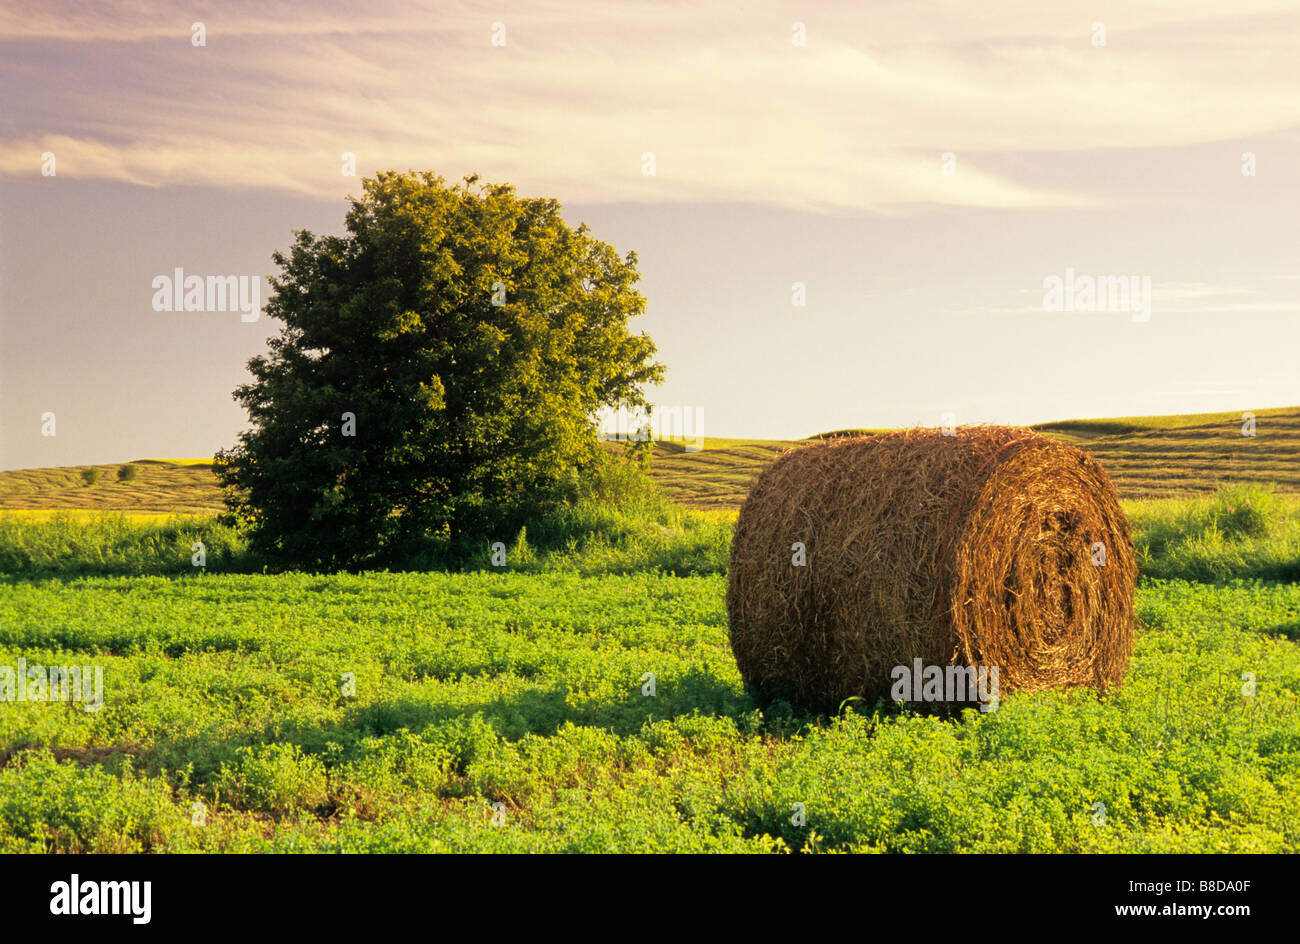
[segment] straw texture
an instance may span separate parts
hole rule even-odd
[[[952,436],[932,428],[817,443],[785,453],[759,477],[740,513],[731,549],[727,603],[731,644],[745,684],[764,701],[780,698],[815,711],[831,713],[849,696],[889,699],[892,670],[921,658],[926,665],[998,666],[1001,694],[1069,686],[1111,687],[1120,683],[1132,653],[1136,567],[1129,526],[1107,473],[1083,451],[1022,428],[959,427]],[[795,542],[806,547],[806,565],[794,566]]]

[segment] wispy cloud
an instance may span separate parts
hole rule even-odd
[[[915,205],[1051,208],[1105,206],[1108,198],[1059,186],[1023,183],[989,169],[988,155],[1109,148],[1169,147],[1269,133],[1300,125],[1293,66],[1300,49],[1300,10],[1272,0],[1240,0],[1229,18],[1210,0],[1099,6],[1097,10],[1016,0],[998,6],[996,15],[954,0],[885,5],[823,15],[770,2],[703,10],[692,4],[572,1],[507,12],[489,4],[376,2],[365,6],[250,3],[9,4],[0,14],[10,118],[0,128],[0,175],[39,175],[41,153],[54,152],[60,176],[120,180],[155,186],[183,184],[268,188],[333,197],[357,189],[340,171],[342,152],[355,152],[360,174],[382,167],[431,167],[454,177],[472,171],[581,202],[749,202],[819,210],[900,212]],[[792,20],[804,17],[808,46],[792,46]],[[204,22],[208,46],[192,47],[190,25]],[[1092,22],[1106,22],[1107,46],[1092,45]],[[506,46],[491,45],[493,23],[506,25]],[[956,175],[939,173],[944,152],[955,154]],[[654,152],[656,176],[642,174],[642,153]]]

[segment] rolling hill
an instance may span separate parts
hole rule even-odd
[[[1095,454],[1111,474],[1123,498],[1171,497],[1209,492],[1224,484],[1275,483],[1280,491],[1300,492],[1300,406],[1255,411],[1255,436],[1244,436],[1242,412],[1058,421],[1033,427],[1042,433],[1072,443]],[[82,479],[83,466],[0,472],[0,510],[52,511],[73,510],[143,513],[207,514],[222,510],[220,490],[208,461],[200,459],[148,459],[136,461],[137,475],[133,481],[117,480],[118,464],[99,466],[103,473],[98,483],[88,487]],[[800,445],[800,441],[708,438],[701,451],[687,452],[681,443],[656,442],[650,474],[673,499],[697,508],[733,508],[742,503],[752,478],[784,450]],[[871,431],[848,430],[823,435],[840,435]]]

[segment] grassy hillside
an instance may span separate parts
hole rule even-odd
[[[1245,410],[1213,413],[1161,415],[1069,420],[1038,424],[1031,428],[1074,440],[1088,440],[1103,436],[1202,427],[1232,427],[1239,436]],[[1300,411],[1300,407],[1281,407],[1250,411],[1261,425],[1272,425],[1271,420],[1288,416],[1294,418]]]
[[[1071,441],[1093,453],[1105,466],[1123,495],[1134,497],[1159,497],[1212,492],[1219,485],[1276,483],[1281,491],[1300,491],[1300,407],[1282,411],[1261,411],[1256,414],[1255,436],[1243,436],[1241,413],[1182,418],[1198,422],[1180,426],[1171,421],[1179,418],[1135,418],[1129,421],[1135,428],[1123,433],[1095,434],[1097,420],[1041,427],[1042,432]]]
[[[1254,411],[1257,426],[1253,437],[1242,436],[1242,412],[1063,421],[1035,426],[1038,431],[1092,452],[1108,470],[1123,498],[1166,498],[1214,493],[1222,485],[1276,483],[1279,491],[1300,493],[1300,406]],[[770,461],[797,442],[768,440],[706,440],[704,450],[695,454],[661,444],[656,449],[651,474],[670,496],[689,505],[707,507],[736,507],[743,502],[749,482]],[[874,430],[852,430],[837,433],[870,433]]]
[[[174,514],[210,514],[222,509],[220,490],[209,460],[183,459],[153,459],[124,464],[136,466],[135,479],[121,482],[117,476],[122,464],[34,469],[0,472],[0,509],[83,510],[118,512],[148,512]],[[100,480],[87,486],[82,473],[91,468],[100,469]]]
[[[1034,429],[1093,452],[1109,471],[1123,497],[1132,499],[1208,495],[1224,485],[1276,483],[1280,492],[1300,492],[1300,406],[1255,411],[1256,436],[1242,436],[1242,412],[1072,420],[1041,424]],[[153,459],[136,461],[137,477],[128,483],[117,480],[118,465],[101,465],[102,478],[90,487],[81,479],[85,466],[0,472],[0,509],[79,509],[103,511],[208,514],[222,509],[220,493],[208,459]],[[782,451],[798,445],[799,441],[707,438],[701,451],[688,452],[681,443],[656,443],[650,475],[671,499],[700,509],[738,508],[755,476]],[[850,430],[826,434],[869,433],[874,430]]]
[[[734,508],[741,504],[754,477],[783,451],[800,444],[796,441],[768,440],[706,439],[700,452],[686,452],[680,443],[656,443],[650,470],[651,477],[671,499],[698,508]]]

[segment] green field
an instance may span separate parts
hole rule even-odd
[[[997,710],[945,720],[854,701],[834,717],[808,717],[780,703],[761,707],[744,691],[726,638],[725,570],[735,494],[785,444],[711,440],[700,454],[657,447],[658,486],[693,509],[643,495],[633,504],[581,507],[555,535],[511,535],[504,569],[474,557],[461,573],[264,574],[239,533],[206,515],[218,500],[209,469],[147,463],[133,482],[118,482],[112,466],[90,487],[76,469],[7,474],[0,524],[0,692],[5,666],[97,666],[103,670],[102,711],[75,701],[0,701],[0,852],[277,851],[962,851],[1297,851],[1300,835],[1300,498],[1283,487],[1185,488],[1186,497],[1126,498],[1140,564],[1137,649],[1123,687],[1103,700],[1089,691],[1004,696]],[[1220,421],[1179,427],[1140,418],[1052,429],[1099,449],[1127,442],[1140,482],[1167,479],[1156,464],[1191,465],[1154,447],[1155,437],[1173,437],[1186,454]],[[1255,446],[1280,438],[1294,412],[1261,419]],[[191,565],[193,542],[205,543],[206,568]]]
[[[958,722],[861,710],[820,722],[756,708],[743,691],[726,640],[722,577],[374,574],[91,579],[0,584],[0,662],[104,665],[104,709],[89,713],[76,704],[14,703],[0,708],[0,849],[7,851],[782,851],[1286,851],[1300,842],[1299,585],[1147,583],[1138,594],[1144,629],[1126,687],[1105,703],[1088,693],[1009,696],[993,714],[970,711]],[[1258,680],[1253,697],[1241,693],[1246,671]],[[655,675],[655,694],[643,694],[648,672]]]

